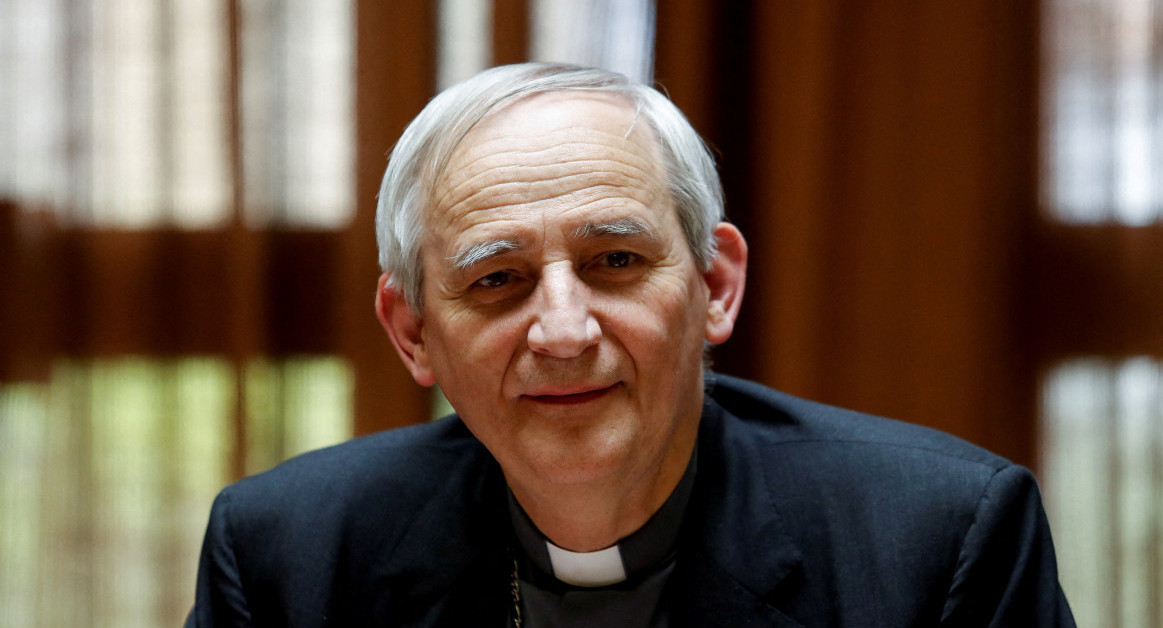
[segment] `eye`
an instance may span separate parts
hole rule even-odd
[[[624,251],[614,251],[605,253],[601,261],[603,265],[612,268],[624,268],[629,266],[636,261],[637,257],[635,254]]]
[[[484,276],[476,281],[475,285],[487,288],[494,288],[503,286],[508,283],[512,277],[511,273],[507,271],[497,271]]]

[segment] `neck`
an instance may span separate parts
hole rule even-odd
[[[589,552],[608,548],[640,528],[665,502],[681,479],[693,452],[693,441],[665,459],[656,471],[635,481],[621,473],[606,481],[566,486],[543,486],[537,483],[524,483],[505,475],[515,498],[538,529],[556,546],[575,552]]]

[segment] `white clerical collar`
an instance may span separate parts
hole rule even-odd
[[[660,565],[673,558],[682,521],[693,489],[697,463],[697,447],[680,481],[660,509],[638,530],[619,540],[615,546],[596,552],[577,553],[555,546],[535,525],[510,491],[506,491],[510,516],[516,539],[524,557],[528,559],[537,572],[575,586],[596,587],[639,579],[653,572]]]
[[[618,545],[592,552],[575,552],[560,548],[547,540],[545,544],[549,555],[554,577],[568,584],[586,587],[596,587],[612,585],[627,580],[626,571]]]

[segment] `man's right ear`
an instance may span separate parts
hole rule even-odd
[[[435,384],[435,378],[428,357],[422,334],[423,320],[408,304],[401,290],[389,281],[390,275],[386,272],[379,278],[375,302],[376,315],[387,333],[405,366],[419,385],[427,387]]]

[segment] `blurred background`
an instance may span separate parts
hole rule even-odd
[[[601,65],[659,85],[685,112],[717,153],[730,213],[751,242],[750,282],[737,335],[715,353],[716,368],[806,396],[947,430],[1036,469],[1054,530],[1064,585],[1080,625],[1163,627],[1163,3],[1158,0],[793,1],[625,0],[0,0],[0,626],[170,626],[180,624],[191,604],[198,551],[211,500],[221,486],[305,450],[441,413],[440,398],[412,383],[374,319],[374,203],[387,152],[402,129],[439,88],[491,65],[533,59]]]

